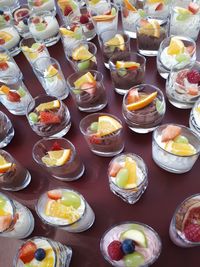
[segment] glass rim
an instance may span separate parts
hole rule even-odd
[[[136,21],[135,24],[138,29],[140,26],[139,24],[141,20],[143,20],[147,21],[151,20],[160,21],[158,22],[160,26],[160,27],[165,26],[165,24],[169,26],[170,21],[170,17],[168,15],[165,19],[165,16],[162,20],[162,22],[159,16],[151,16],[149,15],[143,18],[143,17],[136,18],[138,19]],[[152,31],[152,30],[153,29],[149,30]],[[167,38],[166,36],[165,40]]]
[[[5,232],[9,232],[9,229],[12,228],[13,224],[13,220],[16,213],[16,208],[13,200],[10,198],[5,194],[1,192],[0,191],[0,195],[4,196],[2,197],[6,199],[7,202],[8,200],[12,208],[12,220],[10,224],[4,231],[0,232],[0,237],[1,235],[1,234]]]
[[[178,8],[184,8],[180,6],[175,4],[174,6],[172,2],[172,5],[171,12],[178,14],[181,14],[178,12]],[[187,14],[189,16],[187,17],[194,16],[200,16],[200,13],[199,12],[195,14],[191,12]]]
[[[14,15],[16,11],[18,11],[23,8],[25,8],[30,12],[26,15],[24,15],[19,17],[20,19],[20,21],[25,18],[28,18],[31,14],[32,16],[32,12],[28,5],[29,4],[23,3],[24,4],[20,4],[20,5],[13,13]],[[15,17],[14,16],[14,21],[16,21]]]
[[[192,65],[188,65],[188,64],[182,67],[183,68],[179,68],[176,66],[180,66],[181,63],[178,63],[171,68],[170,70],[170,74],[173,72],[179,72],[186,69],[191,69],[195,67],[195,65],[198,65],[199,69],[200,72],[200,62],[196,60],[195,59],[195,63]]]
[[[99,43],[103,42],[102,43],[104,46],[104,44],[103,40],[102,35],[109,32],[115,33],[115,35],[118,34],[120,34],[126,37],[127,38],[126,42],[124,39],[124,42],[117,45],[112,45],[112,47],[118,47],[120,45],[124,44],[128,44],[130,42],[130,38],[128,34],[125,33],[123,29],[121,30],[107,29],[105,30],[100,32],[100,34],[98,36]]]
[[[43,57],[38,57],[32,64],[34,69],[39,73],[43,76],[42,77],[46,79],[55,77],[56,76],[59,74],[61,74],[61,71],[60,64],[55,58],[47,56],[41,56]],[[57,71],[55,74],[48,77],[45,77],[44,75],[44,71],[41,71],[37,65],[41,65],[37,63],[41,61],[39,60],[43,60],[45,59],[49,59],[52,64],[49,64],[49,66],[53,65],[57,64],[56,65],[58,68],[59,69],[55,68]],[[53,62],[53,63],[51,62],[52,60]]]
[[[186,41],[191,42],[194,46],[196,52],[196,43],[192,38],[180,35],[171,35],[167,37],[161,42],[159,50],[160,50],[162,51],[165,47],[166,42],[170,41],[168,42],[170,42],[171,38],[172,38],[176,37],[175,38],[180,40],[182,41]]]

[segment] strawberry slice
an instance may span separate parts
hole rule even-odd
[[[5,40],[1,38],[0,39],[0,45],[4,45],[5,44]]]
[[[196,3],[191,2],[188,7],[188,10],[192,12],[193,14],[197,14],[199,12],[200,6]]]
[[[37,247],[33,242],[29,241],[28,242],[24,244],[21,248],[19,252],[19,257],[23,262],[24,264],[28,263],[34,258],[34,254],[37,249]]]
[[[116,177],[117,174],[122,167],[119,163],[115,162],[113,162],[111,166],[110,165],[109,175],[113,177]]]
[[[96,145],[101,144],[101,140],[99,136],[96,134],[92,134],[91,136],[90,134],[89,141],[92,145],[93,144],[98,144]]]
[[[7,95],[7,97],[8,101],[13,102],[20,102],[20,95],[19,94],[15,92],[9,91]]]
[[[61,122],[61,120],[59,116],[51,112],[45,111],[41,111],[40,114],[40,122],[46,124],[56,124]]]
[[[70,12],[74,11],[72,10],[71,6],[66,6],[64,12],[64,16],[68,16]]]
[[[57,141],[55,141],[52,146],[50,150],[50,151],[54,151],[61,150],[63,149]]]
[[[164,6],[164,4],[163,3],[159,3],[155,9],[155,11],[159,11],[163,10]]]
[[[50,199],[57,200],[62,198],[62,192],[59,190],[50,190],[52,191],[48,191],[47,194]]]
[[[9,66],[7,63],[8,62],[2,61],[4,62],[0,62],[0,70],[3,71],[7,70]]]
[[[127,100],[128,105],[129,104],[139,101],[140,97],[139,98],[138,90],[137,89],[133,89],[128,93]]]
[[[81,85],[81,89],[92,95],[95,93],[96,82],[90,83],[91,82],[86,82],[88,83],[85,83]]]

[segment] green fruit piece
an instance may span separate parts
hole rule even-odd
[[[3,209],[6,203],[6,199],[2,196],[0,196],[0,209]]]
[[[91,131],[96,132],[98,131],[98,122],[93,122],[90,126]]]
[[[129,254],[124,257],[123,259],[125,263],[125,266],[128,267],[138,267],[143,266],[143,265],[145,261],[144,256],[138,252],[134,252],[134,253]]]
[[[81,71],[88,69],[90,66],[90,60],[88,60],[78,63],[78,69]]]
[[[125,188],[127,184],[128,180],[128,174],[129,176],[128,169],[126,168],[122,168],[122,170],[121,168],[117,174],[116,178],[116,182],[117,186],[121,188]]]
[[[180,143],[189,144],[189,142],[187,138],[184,136],[180,135],[176,137],[173,141],[176,143]]]
[[[83,38],[82,34],[82,30],[79,28],[75,30],[74,33],[74,38],[77,40],[81,40]]]
[[[176,56],[175,59],[180,63],[185,62],[189,62],[190,61],[190,57],[188,55],[182,54],[180,54]]]
[[[32,112],[31,112],[28,117],[29,117],[29,120],[34,123],[36,123],[38,120],[38,115],[36,113]]]
[[[37,25],[35,26],[37,31],[44,31],[46,28],[46,24],[42,23],[37,23],[39,24],[35,24]]]
[[[119,69],[117,72],[119,76],[123,77],[124,76],[127,74],[127,70],[125,69]]]
[[[24,97],[26,95],[26,91],[21,87],[17,90],[17,93],[21,96],[19,97]]]
[[[116,14],[117,13],[115,8],[113,6],[111,9],[111,15],[115,16]]]
[[[147,15],[145,11],[141,9],[138,10],[138,14],[139,14],[141,18],[145,18]]]
[[[36,50],[42,45],[38,43],[33,43],[35,44],[32,44],[31,48],[34,50]]]
[[[117,46],[110,45],[109,48],[110,51],[108,52],[114,52],[116,47]]]
[[[142,230],[138,229],[131,229],[129,230],[128,230],[122,233],[120,237],[121,240],[127,239],[131,239],[136,242],[139,246],[146,248],[147,248],[147,241],[145,236]]]
[[[73,92],[73,93],[77,95],[81,94],[82,90],[78,89],[74,89]]]
[[[61,203],[66,206],[71,206],[75,208],[76,209],[80,207],[81,203],[81,199],[76,193],[70,192],[63,192],[62,195]]]
[[[182,13],[184,14],[179,14],[176,18],[176,20],[181,21],[187,20],[190,16],[190,14],[186,14]]]
[[[162,114],[164,110],[164,103],[163,103],[158,99],[156,99],[156,109],[159,114]]]

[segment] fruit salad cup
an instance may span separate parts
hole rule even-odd
[[[160,46],[157,57],[157,68],[159,73],[162,77],[166,79],[168,77],[169,73],[172,69],[173,68],[180,69],[187,66],[188,67],[192,66],[195,63],[196,59],[196,45],[194,41],[192,39],[180,36],[171,36],[165,39],[164,39],[160,45]]]
[[[31,180],[31,176],[28,170],[23,167],[18,161],[7,152],[3,150],[0,150],[0,188],[4,190],[13,191],[18,191],[23,189],[28,186]]]
[[[87,9],[88,9],[90,13],[99,14],[105,14],[110,11],[110,0],[86,0],[85,3],[86,1]]]
[[[13,12],[14,22],[15,27],[19,33],[22,37],[26,37],[30,36],[30,34],[28,24],[28,18],[29,18],[31,14],[31,10],[29,9],[28,5],[21,5],[20,7]]]
[[[69,22],[68,16],[72,11],[75,12],[79,10],[79,5],[78,1],[74,0],[57,0],[57,4],[59,8],[62,19],[64,23],[64,24],[68,24]]]
[[[4,8],[5,6],[9,7],[12,12],[16,9],[19,8],[20,4],[18,0],[0,0],[0,9]]]
[[[200,212],[200,194],[195,194],[185,199],[177,208],[170,223],[169,234],[172,241],[177,246],[186,248],[191,247],[200,246],[200,238],[199,234],[200,228],[199,222]]]
[[[124,201],[130,204],[133,204],[137,202],[145,191],[147,187],[148,183],[148,176],[147,178],[148,172],[147,168],[142,158],[135,154],[131,153],[126,153],[115,157],[110,163],[108,169],[108,173],[110,189],[113,193],[119,197]]]
[[[145,12],[147,16],[153,17],[157,17],[160,20],[166,20],[170,15],[171,2],[175,2],[177,1],[153,0],[145,0],[144,3],[144,12]]]
[[[59,41],[60,37],[59,29],[59,25],[55,16],[51,12],[47,11],[42,11],[32,15],[29,19],[28,22],[30,32],[37,42],[41,42],[40,41],[44,42],[46,46],[51,46],[55,44]]]
[[[186,127],[181,125],[171,124],[167,124],[157,127],[153,133],[152,150],[152,156],[155,163],[160,167],[166,171],[179,174],[187,172],[191,170],[194,164],[198,158],[200,150],[200,141],[198,136],[193,131]]]
[[[51,57],[47,56],[48,57],[39,57],[33,64],[33,70],[44,89],[48,95],[56,97],[62,100],[66,98],[68,96],[69,92],[68,88],[67,87],[66,81],[62,71],[60,65],[57,60]]]
[[[40,140],[34,145],[32,153],[34,160],[42,167],[54,177],[58,179],[66,182],[76,180],[80,178],[83,175],[85,168],[79,156],[78,155],[74,146],[71,142],[66,139],[62,138],[46,138],[41,140]]]
[[[42,137],[61,137],[65,135],[69,130],[71,126],[70,114],[68,109],[66,105],[60,100],[55,97],[50,96],[46,95],[40,95],[32,100],[28,106],[26,115],[30,125],[33,131],[38,135]]]
[[[198,4],[194,2],[191,1],[186,7],[182,7],[174,5],[171,11],[170,30],[170,34],[173,35],[179,35],[188,37],[194,39],[192,40],[197,40],[199,34],[200,28],[200,3]]]
[[[113,266],[118,267],[143,267],[143,266],[147,267],[152,265],[158,258],[161,252],[162,244],[159,236],[156,231],[149,226],[145,224],[133,221],[123,222],[119,224],[113,226],[105,232],[100,242],[100,248],[103,258]]]
[[[91,42],[87,42],[83,41],[73,48],[73,49],[67,57],[68,60],[74,70],[75,71],[77,72],[87,70],[93,69],[91,70],[97,70],[97,58],[96,60],[97,47]]]
[[[5,195],[1,193],[0,194],[0,237],[13,238],[18,239],[22,239],[28,237],[32,232],[34,228],[34,218],[32,214],[28,208],[16,201],[9,198]]]
[[[11,141],[14,135],[14,129],[12,123],[8,117],[4,113],[0,111],[0,148],[3,148],[7,146]]]
[[[126,123],[131,130],[138,133],[147,133],[153,131],[162,121],[165,114],[166,108],[165,100],[162,91],[158,88],[152,85],[146,84],[141,84],[141,85],[133,87],[128,91],[124,97],[122,107],[122,113]]]
[[[146,59],[142,55],[132,52],[122,52],[115,54],[110,58],[109,63],[109,67],[113,84],[114,86],[115,91],[120,94],[123,95],[132,87],[139,84],[143,83],[144,81],[146,65]]]
[[[14,259],[13,263],[13,267],[24,267],[28,266],[41,267],[69,267],[72,255],[72,250],[71,248],[56,241],[46,238],[37,236],[25,241],[19,249]]]
[[[122,152],[124,148],[123,131],[122,126],[122,122],[116,117],[110,114],[104,113],[95,113],[87,116],[82,119],[80,123],[80,129],[90,149],[94,154],[105,157],[111,157],[118,154]]]
[[[101,50],[102,56],[103,56],[104,64],[107,67],[105,68],[109,68],[109,59],[114,55],[121,52],[129,52],[130,50],[130,39],[128,35],[121,31],[105,30],[107,31],[103,31],[99,36],[99,42]]]
[[[30,9],[35,13],[36,12],[45,11],[49,11],[53,13],[54,14],[56,14],[56,7],[55,0],[28,0],[28,4]]]
[[[137,40],[137,48],[140,54],[147,56],[156,56],[158,52],[161,43],[164,39],[168,37],[168,31],[169,25],[168,20],[163,21],[155,19],[147,18],[146,19],[142,18],[142,19],[137,20],[136,24]]]
[[[59,188],[44,193],[39,199],[36,207],[36,211],[41,220],[45,223],[68,232],[74,233],[78,233],[83,232],[89,229],[93,224],[95,220],[95,215],[91,207],[80,193],[71,189]]]
[[[190,128],[194,131],[200,136],[200,98],[195,104],[190,114],[189,122]]]
[[[19,73],[18,72],[18,76],[12,76],[14,75],[2,77],[0,83],[0,100],[3,105],[9,110],[9,112],[15,115],[25,115],[26,113],[26,109],[29,104],[32,100],[32,97],[29,92],[22,80],[21,74]]]
[[[104,108],[107,104],[107,98],[105,88],[103,82],[103,76],[100,72],[96,71],[90,70],[90,72],[84,71],[75,73],[69,76],[67,80],[68,85],[70,89],[70,92],[73,98],[75,103],[80,111],[89,112],[95,112],[100,110]]]
[[[166,82],[166,94],[170,103],[176,107],[179,108],[183,109],[187,109],[192,108],[195,102],[196,102],[200,95],[200,63],[196,61],[194,65],[191,67],[187,68],[187,67],[180,70],[175,69],[172,69],[170,73]]]

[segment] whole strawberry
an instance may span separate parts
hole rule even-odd
[[[194,84],[198,84],[200,81],[200,73],[196,70],[192,70],[187,73],[187,78],[190,83]]]
[[[189,225],[185,227],[184,232],[185,236],[187,239],[188,240],[192,242],[200,242],[200,225],[196,224],[189,224]]]
[[[118,261],[122,259],[124,255],[123,251],[122,250],[122,245],[120,241],[114,240],[116,241],[111,242],[108,247],[107,249],[109,257],[113,260]]]

